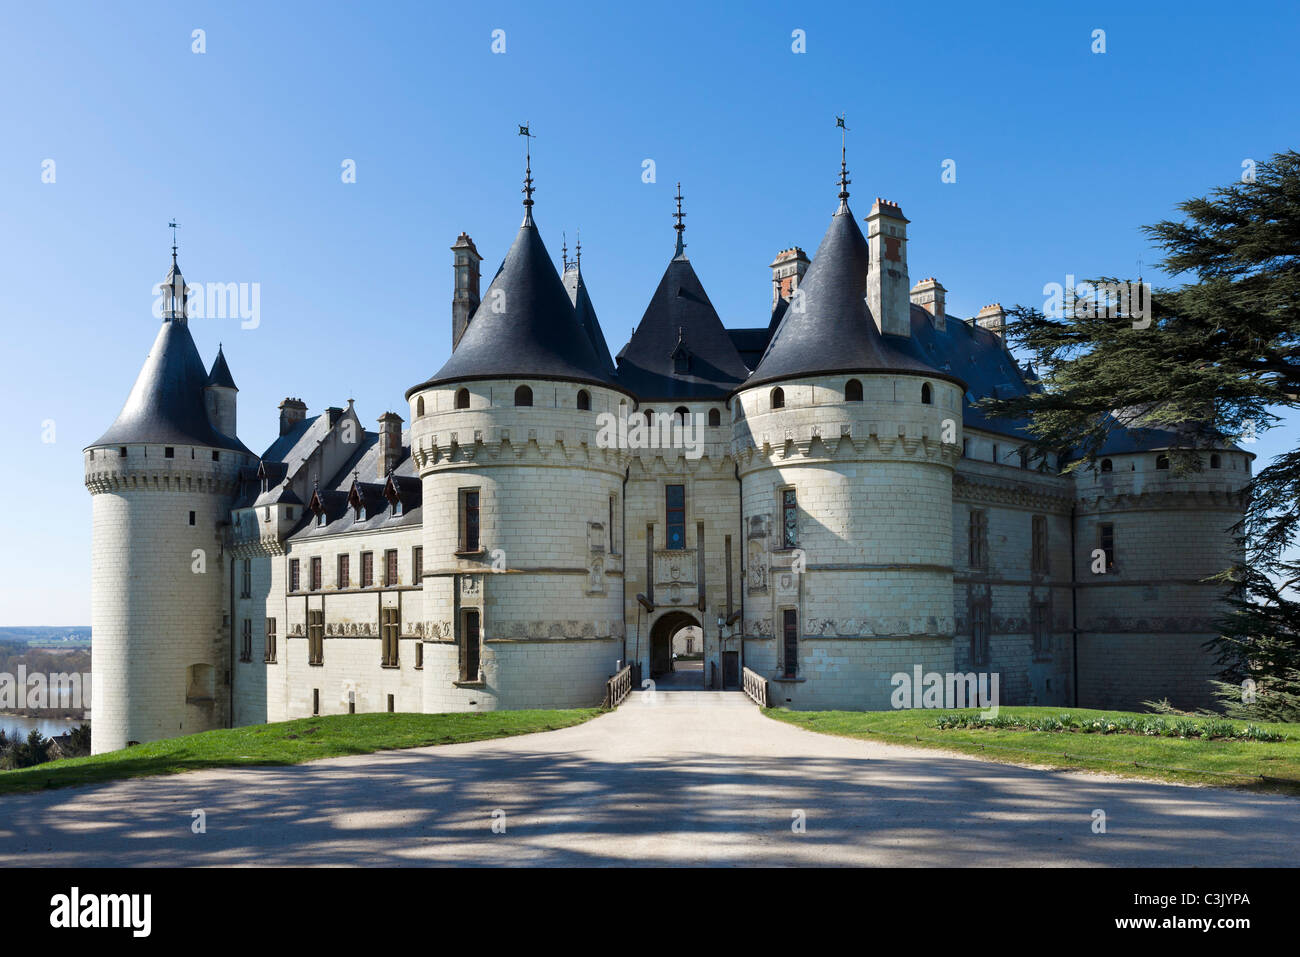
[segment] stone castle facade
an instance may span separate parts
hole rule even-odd
[[[839,206],[814,257],[786,248],[772,262],[773,312],[761,326],[725,328],[686,255],[680,216],[675,252],[628,344],[611,356],[577,260],[556,270],[532,217],[531,178],[520,231],[485,293],[480,290],[478,250],[464,233],[453,246],[452,356],[368,429],[352,401],[312,416],[297,398],[280,403],[278,438],[259,456],[237,439],[236,387],[223,353],[205,368],[187,328],[186,288],[173,254],[162,327],[118,421],[84,452],[86,484],[93,497],[94,751],[213,728],[351,711],[432,712],[597,705],[610,675],[632,661],[647,678],[670,668],[673,635],[700,627],[707,681],[736,689],[743,667],[769,678],[773,703],[798,708],[888,709],[896,672],[997,672],[1002,703],[1128,708],[1161,696],[1187,706],[1209,704],[1207,641],[1222,594],[1200,580],[1229,564],[1252,456],[1231,445],[1209,454],[1205,470],[1186,477],[1167,468],[1172,434],[1114,427],[1096,468],[1063,475],[1055,461],[1036,469],[1022,453],[1026,423],[987,418],[975,403],[1036,387],[1003,343],[1004,312],[995,304],[968,321],[948,315],[941,283],[909,281],[907,221],[898,205],[878,199],[859,227],[843,175]],[[645,419],[653,427],[698,424],[698,446],[634,448],[602,440],[601,422]]]

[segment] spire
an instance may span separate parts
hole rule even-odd
[[[564,271],[568,271],[569,263],[567,256],[567,234],[562,231],[562,262]]]
[[[836,119],[837,127],[842,130],[841,139],[841,171],[839,180],[840,190],[838,195],[841,209],[847,209],[849,195],[848,186],[851,181],[848,177],[846,163],[846,139],[847,127],[845,121],[845,114],[841,113]]]
[[[187,317],[187,292],[184,280],[178,265],[175,231],[179,224],[172,220],[168,225],[173,230],[172,263],[164,279],[160,285],[160,293],[162,297],[162,319],[167,320],[175,320],[185,324]]]
[[[674,258],[684,258],[684,249],[686,244],[683,241],[684,225],[682,220],[686,214],[682,212],[682,202],[681,185],[679,181],[677,184],[676,203],[676,211],[674,215],[676,222],[674,228],[676,232],[676,246]]]
[[[530,131],[529,125],[519,125],[519,135],[525,137],[526,147],[526,173],[523,190],[525,197],[523,204],[525,210],[524,225],[532,225],[532,207],[534,203],[532,196],[534,189],[531,168],[530,139],[534,138]]]
[[[575,264],[580,272],[581,254],[580,229],[577,232],[577,240],[575,252]]]
[[[207,385],[211,387],[219,387],[237,390],[227,362],[224,356],[223,347],[219,344],[218,353],[209,373]]]

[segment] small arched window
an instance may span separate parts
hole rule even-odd
[[[688,408],[684,406],[679,406],[674,410],[674,414],[681,424],[685,425],[689,414]]]
[[[1213,469],[1221,469],[1221,458],[1219,454],[1215,453],[1210,455],[1210,467]]]
[[[425,413],[425,401],[423,395],[417,398],[416,412],[417,416],[423,416]]]
[[[461,388],[456,392],[455,405],[456,409],[468,409],[470,406],[470,397],[467,388]],[[515,403],[518,404],[517,398]],[[519,396],[517,391],[516,396]]]
[[[1156,470],[1168,470],[1170,466],[1168,455],[1161,454],[1156,457]]]
[[[785,399],[782,387],[776,387],[771,392],[771,408],[777,409],[785,407]]]
[[[577,410],[589,411],[591,408],[591,402],[590,393],[585,389],[579,391],[577,395]]]
[[[861,381],[856,379],[849,379],[845,386],[844,396],[845,402],[859,402],[863,401],[863,389]]]
[[[1113,463],[1111,459],[1107,458],[1101,461],[1100,466],[1100,471],[1104,473],[1109,473],[1113,471]]]
[[[514,402],[515,406],[533,406],[533,396],[531,388],[525,385],[521,385],[515,391]]]
[[[708,417],[708,425],[711,427],[716,427],[720,426],[720,413],[718,409],[714,408],[709,410]]]
[[[923,383],[921,391],[921,403],[928,405],[932,404],[932,389],[930,383]]]

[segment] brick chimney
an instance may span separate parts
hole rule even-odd
[[[292,430],[295,426],[306,419],[307,406],[301,399],[287,397],[279,405],[280,416],[279,423],[279,434],[283,436]]]
[[[930,313],[933,318],[933,324],[935,329],[941,332],[946,330],[946,289],[933,276],[922,280],[912,287],[910,294],[911,303],[920,306]]]
[[[979,326],[993,332],[1000,337],[1004,337],[1005,329],[1005,311],[999,303],[984,306],[975,317],[975,323]]]
[[[897,204],[878,197],[866,219],[869,256],[867,291],[867,302],[879,330],[883,334],[909,336],[911,330],[909,285],[906,246],[908,221]]]
[[[454,245],[449,248],[453,251],[454,287],[452,313],[453,351],[457,346],[480,300],[480,273],[479,264],[482,259],[468,233],[462,232]]]
[[[809,265],[809,260],[805,252],[800,247],[794,246],[779,252],[770,266],[772,271],[773,291],[772,309],[775,310],[781,300],[790,301]]]
[[[378,477],[382,482],[396,467],[402,455],[402,417],[391,411],[379,416],[379,440]]]

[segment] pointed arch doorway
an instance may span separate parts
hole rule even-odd
[[[650,677],[666,690],[675,687],[699,690],[704,687],[704,671],[701,623],[695,616],[683,611],[670,611],[658,618],[650,629]]]

